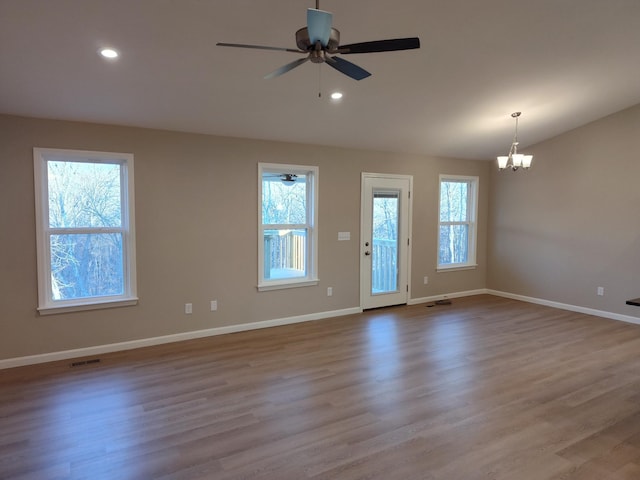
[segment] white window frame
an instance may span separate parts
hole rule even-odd
[[[438,236],[436,257],[437,271],[451,271],[458,270],[473,269],[477,267],[476,259],[477,251],[477,216],[478,202],[479,180],[479,176],[468,176],[440,174],[439,179],[438,202],[438,223],[437,236]],[[451,225],[467,225],[468,229],[468,255],[467,262],[462,263],[440,264],[440,235],[441,227]],[[468,184],[467,208],[468,216],[467,221],[453,222],[443,222],[440,220],[441,216],[441,210],[442,186],[444,182],[463,182]]]
[[[264,291],[300,287],[318,285],[319,281],[317,273],[318,257],[318,198],[319,168],[315,166],[292,165],[288,164],[258,163],[258,291]],[[288,173],[300,175],[306,175],[306,194],[307,224],[288,224],[284,225],[274,224],[266,225],[262,223],[263,216],[262,211],[262,181],[264,173]],[[286,279],[266,279],[264,269],[265,262],[264,239],[264,231],[274,229],[303,229],[307,230],[306,263],[307,275],[303,277]]]
[[[33,148],[34,168],[38,285],[38,310],[41,315],[135,305],[138,301],[137,294],[135,240],[134,195],[134,159],[133,154],[42,148]],[[121,166],[121,228],[65,228],[49,228],[48,170],[48,161],[60,161],[117,164]],[[109,233],[116,232],[122,234],[124,290],[122,295],[105,296],[63,300],[53,300],[51,277],[50,236],[66,232],[83,233]]]

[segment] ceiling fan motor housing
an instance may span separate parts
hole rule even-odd
[[[315,49],[315,45],[312,44],[309,37],[308,28],[304,27],[298,30],[295,35],[297,47],[301,50],[306,51],[310,51]],[[338,49],[340,37],[340,33],[336,28],[331,28],[329,40],[326,46],[324,46],[322,50],[332,52]]]

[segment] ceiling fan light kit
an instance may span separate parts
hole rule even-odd
[[[325,63],[339,72],[356,80],[361,80],[368,77],[372,74],[359,66],[334,55],[343,54],[372,53],[416,49],[420,47],[419,37],[404,38],[372,41],[345,45],[340,45],[340,32],[332,26],[332,13],[319,10],[319,2],[316,0],[316,9],[307,9],[307,26],[297,30],[295,34],[297,49],[244,44],[226,43],[217,43],[218,46],[283,51],[307,55],[305,57],[291,62],[266,75],[266,79],[277,77],[309,61],[319,64]]]
[[[510,115],[515,119],[516,124],[514,137],[508,155],[504,156],[498,156],[497,158],[499,171],[502,171],[508,168],[515,172],[520,168],[527,170],[532,166],[533,155],[523,154],[518,153],[517,148],[519,144],[517,134],[518,136],[518,120],[522,112],[515,112]]]

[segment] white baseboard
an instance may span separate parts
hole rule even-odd
[[[0,370],[10,368],[96,355],[182,341],[245,331],[318,320],[347,315],[361,313],[362,309],[357,307],[338,310],[322,312],[291,317],[214,328],[130,341],[56,352],[0,360]]]
[[[443,294],[433,296],[411,299],[408,301],[408,305],[415,305],[417,304],[433,302],[438,300],[464,297],[489,293],[488,289],[477,289],[473,290]]]
[[[640,318],[632,316],[594,309],[568,304],[531,297],[505,292],[487,289],[486,293],[497,296],[551,307],[606,318],[640,325]]]
[[[361,306],[344,309],[249,323],[181,333],[163,336],[83,348],[0,360],[0,370],[10,368],[102,354],[207,337],[226,334],[298,323],[325,319],[334,317],[362,313]],[[471,290],[411,299],[407,303],[413,305],[437,301],[447,298],[451,299],[483,294],[488,294],[497,296],[601,317],[640,325],[640,318],[632,316],[620,314],[510,293],[489,289]]]

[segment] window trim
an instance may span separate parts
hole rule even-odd
[[[134,154],[34,147],[33,151],[34,165],[37,273],[38,275],[38,312],[42,315],[136,305],[138,300],[137,294],[134,185]],[[56,161],[73,161],[89,163],[108,163],[121,165],[121,177],[122,227],[115,229],[122,233],[123,259],[124,293],[120,295],[61,300],[52,300],[49,237],[60,230],[49,228],[48,170],[47,162]],[[109,232],[112,228],[79,228],[77,233],[102,231]]]
[[[438,272],[457,271],[475,269],[477,266],[477,226],[478,204],[479,180],[479,176],[471,176],[440,174],[439,177],[438,202],[438,224],[437,233],[436,270]],[[467,262],[463,263],[445,264],[440,264],[440,233],[442,225],[468,225],[468,257]],[[441,222],[441,212],[442,184],[447,181],[456,182],[467,182],[469,185],[470,193],[467,197],[467,212],[469,212],[467,221],[459,222]]]
[[[318,260],[318,200],[319,168],[315,166],[269,163],[258,163],[258,280],[257,287],[258,291],[266,291],[302,287],[318,285],[319,279],[317,274]],[[307,215],[307,224],[278,225],[274,224],[265,225],[262,221],[262,179],[264,173],[285,173],[307,175],[307,199],[306,203]],[[265,260],[264,243],[264,230],[278,229],[282,227],[304,229],[308,229],[307,242],[307,274],[305,277],[271,280],[264,279],[264,264]]]

